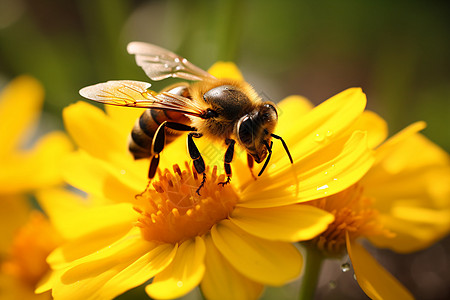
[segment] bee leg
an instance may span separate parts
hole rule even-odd
[[[228,145],[227,149],[224,156],[224,167],[227,177],[226,181],[217,183],[223,186],[227,184],[231,181],[232,172],[231,167],[231,163],[233,158],[235,141],[231,139],[226,139],[225,143]]]
[[[198,174],[203,174],[203,178],[201,183],[197,190],[196,189],[196,193],[200,196],[200,191],[202,187],[203,187],[206,180],[206,175],[205,171],[206,167],[203,159],[197,147],[194,142],[193,137],[199,138],[203,135],[193,132],[192,132],[188,134],[187,139],[188,150],[191,158],[193,160],[193,164],[195,169]]]
[[[254,160],[253,156],[251,156],[251,155],[247,153],[247,163],[252,177],[255,181],[257,179],[253,172]]]
[[[260,177],[266,168],[271,157],[272,153],[272,146],[273,142],[270,143],[270,146],[265,140],[264,143],[269,153],[263,166],[258,175]]]

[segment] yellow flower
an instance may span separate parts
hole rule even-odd
[[[37,283],[41,280],[50,269],[46,262],[46,258],[55,248],[61,244],[62,240],[42,213],[35,210],[30,213],[29,220],[18,230],[10,247],[9,248],[5,257],[0,264],[0,285],[2,298],[9,299],[50,299],[51,297],[49,293],[38,295],[34,293]]]
[[[0,200],[1,207],[0,214],[0,264],[1,268],[0,277],[0,289],[4,298],[8,295],[16,299],[23,299],[33,295],[34,285],[41,273],[41,263],[45,264],[45,257],[52,249],[41,255],[42,252],[33,252],[34,246],[28,234],[33,226],[40,227],[40,219],[32,209],[25,194],[41,188],[45,188],[58,183],[62,183],[59,164],[62,156],[69,152],[71,145],[67,137],[62,132],[52,132],[45,135],[38,140],[35,145],[30,146],[30,135],[33,131],[33,126],[37,119],[42,105],[44,93],[43,88],[37,80],[28,76],[19,76],[8,84],[1,92],[0,99]],[[28,222],[35,224],[26,226]],[[39,261],[34,261],[35,257]]]
[[[330,99],[307,114],[310,105],[299,97],[288,98],[280,104],[280,120],[276,132],[286,140],[294,160],[292,166],[281,145],[275,146],[273,157],[266,173],[255,181],[242,158],[246,157],[246,152],[237,153],[233,164],[233,178],[231,183],[222,187],[216,183],[225,180],[220,168],[208,167],[206,182],[199,197],[195,192],[201,181],[188,165],[184,168],[185,153],[179,149],[186,149],[182,137],[166,147],[161,155],[160,172],[147,191],[141,193],[147,184],[148,160],[135,162],[127,150],[127,138],[135,120],[143,111],[106,106],[107,114],[83,101],[69,107],[63,112],[66,128],[81,149],[66,161],[65,177],[67,182],[86,192],[105,205],[74,214],[47,204],[53,218],[68,242],[53,252],[48,259],[53,269],[52,277],[39,288],[38,292],[51,289],[55,299],[73,299],[112,298],[153,278],[152,283],[146,286],[146,292],[153,298],[175,298],[186,294],[199,284],[207,299],[257,299],[265,285],[279,286],[298,277],[302,269],[302,257],[291,242],[311,239],[324,230],[334,219],[331,214],[311,206],[296,204],[336,193],[348,188],[363,176],[373,163],[364,132],[350,130],[351,125],[364,109],[366,101],[363,93],[358,89],[350,89]],[[233,64],[223,64],[212,69],[214,75],[226,74],[241,79]],[[210,147],[217,147],[223,158],[224,148],[200,138],[198,144],[202,153],[213,153]],[[214,155],[204,156],[208,166],[216,163]],[[47,203],[57,203],[61,199],[49,197]]]
[[[7,195],[24,193],[35,189],[48,187],[61,182],[59,158],[70,150],[71,146],[66,136],[61,132],[52,132],[45,135],[32,147],[27,147],[26,142],[31,129],[39,114],[43,101],[44,92],[42,86],[34,78],[27,76],[22,76],[13,80],[2,92],[0,96],[0,123],[1,127],[0,134],[0,163],[2,172],[0,172],[0,195]]]
[[[450,227],[450,161],[447,153],[417,132],[425,127],[423,122],[415,123],[382,144],[378,146],[387,136],[387,127],[384,121],[374,113],[365,112],[355,126],[368,131],[369,145],[375,148],[376,162],[366,175],[356,184],[346,190],[331,196],[307,203],[331,212],[335,216],[335,220],[326,231],[314,240],[315,245],[329,256],[338,256],[347,250],[352,263],[358,284],[371,299],[412,299],[413,297],[408,290],[380,265],[374,259],[356,240],[360,238],[368,238],[376,247],[387,248],[402,253],[406,253],[423,249],[448,234]]]

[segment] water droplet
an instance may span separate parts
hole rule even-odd
[[[182,281],[178,281],[177,284],[178,287],[182,287],[183,286],[183,282]]]
[[[356,274],[353,274],[353,275],[354,280],[358,281],[357,280]]]
[[[317,133],[314,138],[315,141],[318,142],[323,142],[325,138],[324,136],[319,133]]]
[[[166,62],[166,64],[164,64],[164,68],[169,68],[169,66]]]
[[[351,268],[349,263],[345,263],[341,265],[341,270],[342,272],[346,272],[350,270]]]
[[[325,185],[318,187],[317,188],[318,192],[320,190],[323,190],[329,188],[329,187],[326,183]]]
[[[126,170],[120,170],[120,174],[124,175],[125,173],[126,175]]]
[[[332,280],[328,283],[329,288],[331,289],[335,289],[337,286],[337,285],[336,281]]]
[[[177,56],[174,60],[174,62],[179,63],[180,61],[180,60]]]
[[[331,137],[333,134],[333,132],[331,131],[327,131],[326,134],[327,137]]]

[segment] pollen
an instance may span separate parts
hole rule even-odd
[[[46,257],[58,246],[62,243],[62,239],[50,224],[48,220],[39,212],[36,211],[31,214],[28,222],[21,228],[17,232],[10,248],[6,259],[0,266],[2,272],[16,278],[24,284],[34,289],[35,286],[38,282],[50,268],[46,261]]]
[[[327,230],[313,240],[318,248],[330,256],[341,256],[345,250],[345,246],[346,242],[345,237],[347,231],[351,240],[362,236],[367,237],[379,235],[393,236],[393,233],[384,228],[379,218],[379,212],[372,207],[373,199],[364,195],[362,185],[356,184],[341,192],[331,196],[308,202],[309,204],[332,213],[336,220],[328,226]]]
[[[214,224],[228,217],[238,200],[238,196],[229,184],[224,186],[217,184],[225,180],[225,175],[217,176],[217,166],[211,171],[207,167],[206,174],[206,180],[186,163],[186,168],[182,171],[178,165],[173,165],[173,173],[167,169],[159,173],[158,180],[152,181],[152,186],[136,198],[137,204],[134,208],[139,214],[136,226],[140,227],[143,238],[150,241],[157,241],[167,243],[173,243],[182,242],[196,236],[201,236],[208,232]],[[203,181],[204,184],[198,194],[197,191]]]

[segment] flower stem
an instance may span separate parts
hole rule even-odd
[[[298,299],[303,300],[307,300],[314,299],[314,295],[319,278],[322,264],[324,257],[316,248],[303,243],[302,245],[305,251],[306,256],[303,273],[301,280],[301,284]]]

